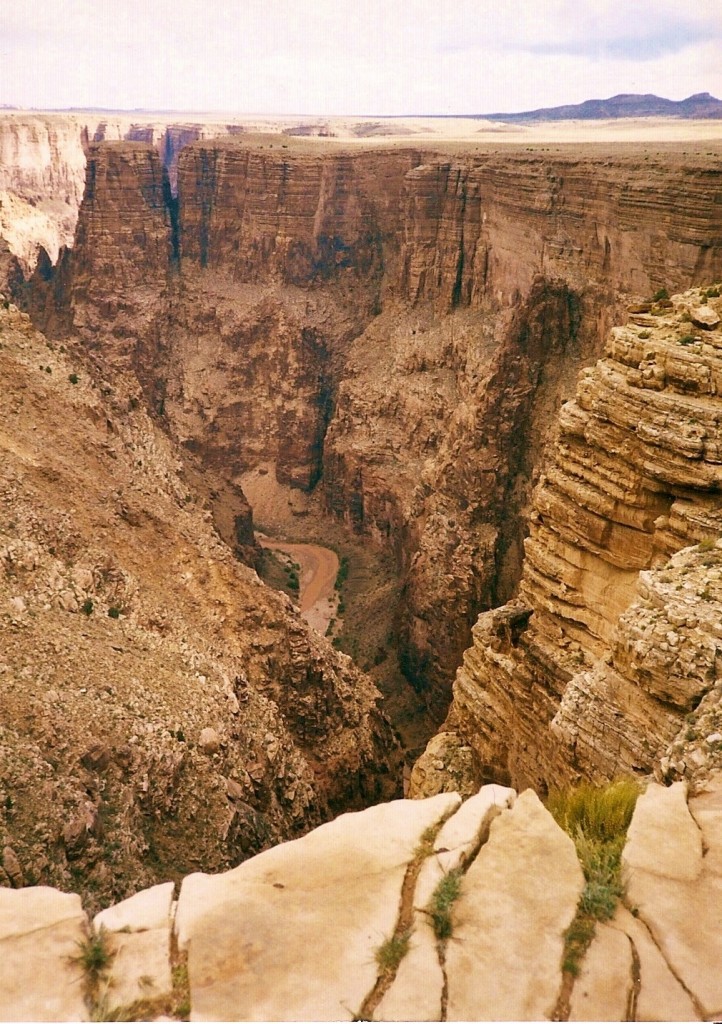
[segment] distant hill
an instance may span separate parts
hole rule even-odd
[[[650,94],[621,94],[602,100],[595,99],[576,104],[512,113],[494,113],[475,116],[481,119],[522,123],[547,121],[612,119],[634,117],[668,116],[686,119],[722,119],[722,102],[704,91],[680,101],[673,101]]]

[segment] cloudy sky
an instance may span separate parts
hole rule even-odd
[[[676,100],[704,90],[722,98],[722,0],[361,0],[0,0],[0,104],[58,108],[76,106],[305,114],[458,114],[521,110],[629,92],[652,92]]]

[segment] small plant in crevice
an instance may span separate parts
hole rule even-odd
[[[579,901],[575,918],[565,935],[564,970],[575,977],[578,973],[582,959],[593,937],[596,923],[610,920],[625,892],[621,872],[621,856],[639,791],[637,783],[631,780],[618,780],[600,788],[587,783],[564,790],[550,792],[546,806],[557,822],[572,837],[584,875],[585,884]]]
[[[439,824],[437,823],[429,826],[423,831],[414,850],[414,859],[420,859],[428,857],[433,851],[435,840],[440,828]]]
[[[88,999],[94,1000],[98,990],[99,984],[110,967],[114,955],[110,948],[106,931],[101,927],[98,932],[92,932],[81,942],[77,943],[79,951],[77,955],[71,958],[71,962],[82,970]]]
[[[86,598],[81,607],[81,611],[87,616],[90,616],[93,612],[94,608],[94,604],[91,598]]]
[[[401,933],[393,935],[382,943],[375,951],[375,960],[382,974],[388,974],[396,971],[401,961],[407,953],[409,949],[411,934],[411,929]]]
[[[460,869],[455,869],[444,875],[437,885],[426,909],[431,919],[432,926],[437,939],[444,940],[450,938],[453,932],[452,909],[461,892],[461,886],[462,874]]]

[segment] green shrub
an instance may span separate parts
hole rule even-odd
[[[71,384],[75,385],[79,382],[79,378],[77,374],[75,373],[70,373],[68,379]]]
[[[585,885],[578,905],[576,917],[565,936],[564,970],[573,975],[578,973],[581,961],[593,937],[596,921],[608,921],[614,914],[618,901],[625,895],[621,874],[621,854],[639,793],[639,786],[633,780],[617,780],[603,787],[596,787],[586,782],[566,790],[551,791],[546,805],[560,826],[572,837],[585,879]]]
[[[336,578],[335,585],[335,589],[340,590],[348,577],[349,569],[349,561],[347,556],[342,556]]]
[[[461,871],[457,869],[447,873],[437,885],[426,909],[431,918],[433,928],[437,939],[442,940],[448,939],[452,935],[453,929],[451,914],[453,906],[461,891]]]
[[[108,610],[108,616],[114,619],[118,619],[121,614],[121,610],[115,606],[111,606]]]
[[[643,330],[639,332],[639,338],[643,340],[648,340],[651,336],[651,331],[647,330]]]
[[[639,792],[638,784],[631,780],[617,780],[601,788],[588,783],[583,783],[575,787],[550,792],[547,802],[547,808],[560,826],[574,838],[580,831],[588,838],[594,838],[604,841],[616,840],[620,835],[625,835],[631,819]]]
[[[71,962],[83,971],[84,979],[87,992],[92,995],[96,990],[101,979],[110,966],[113,956],[108,943],[107,932],[101,927],[98,933],[93,932],[83,941],[77,943],[79,951],[77,955],[71,958]]]
[[[87,616],[90,616],[93,612],[94,608],[94,604],[91,598],[86,598],[81,607],[81,611]]]
[[[720,296],[720,287],[714,286],[707,290],[707,298],[716,298]]]
[[[716,537],[707,537],[698,543],[698,551],[703,552],[708,552],[716,548]]]
[[[401,961],[408,952],[412,932],[408,930],[399,934],[395,934],[381,944],[375,951],[375,961],[383,974],[391,973],[396,971]]]
[[[653,301],[658,302],[670,299],[669,298],[669,294],[666,288],[662,286],[652,297]]]

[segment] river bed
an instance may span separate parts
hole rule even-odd
[[[288,555],[300,566],[298,603],[302,617],[308,622],[310,626],[323,635],[326,633],[331,619],[335,617],[338,603],[335,585],[339,567],[339,558],[333,550],[314,544],[284,542],[257,534],[258,541],[264,548]]]

